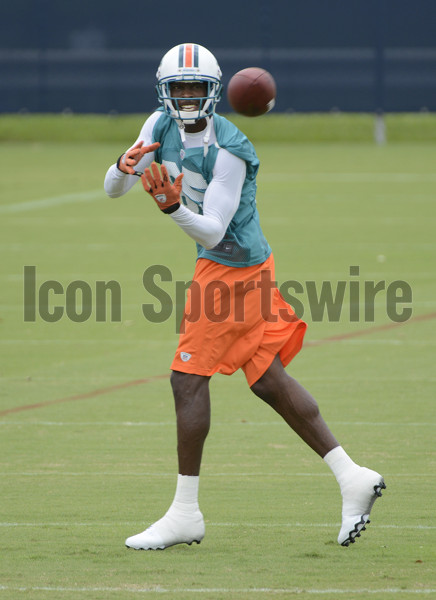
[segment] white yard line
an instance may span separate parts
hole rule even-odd
[[[259,180],[267,181],[272,180],[276,181],[281,179],[292,182],[309,182],[313,181],[320,182],[343,183],[361,183],[370,182],[378,183],[382,182],[393,183],[413,183],[436,182],[436,174],[428,173],[372,173],[357,173],[267,173],[259,175]],[[107,196],[101,187],[100,189],[61,195],[25,202],[1,205],[0,208],[0,214],[11,214],[48,208],[76,202],[86,202],[96,200]]]
[[[63,422],[35,420],[29,421],[5,420],[0,422],[0,426],[16,426],[20,427],[29,426],[45,426],[68,427],[92,427],[99,426],[122,427],[171,427],[175,426],[175,421],[163,422],[116,422],[112,421],[108,422],[104,421],[82,422],[77,421]],[[373,421],[369,422],[359,421],[354,422],[344,421],[330,421],[331,425],[350,426],[383,427],[435,427],[436,423],[432,422],[379,422]],[[214,426],[219,426],[226,427],[233,426],[242,427],[253,426],[255,427],[284,426],[284,422],[280,420],[267,422],[246,421],[242,422],[237,420],[230,422],[214,422]]]
[[[42,199],[24,202],[10,204],[0,205],[0,214],[11,214],[54,207],[66,204],[81,202],[87,202],[106,197],[106,195],[103,189],[96,190],[93,190],[44,198]]]
[[[0,528],[16,528],[65,527],[129,527],[138,525],[137,521],[132,522],[37,522],[0,522]],[[336,528],[340,526],[340,523],[302,523],[298,522],[294,523],[261,523],[239,522],[230,522],[220,523],[208,522],[206,527],[231,528],[238,528],[242,527],[251,528],[271,529],[284,528],[292,529],[305,528]],[[381,529],[433,531],[436,530],[436,526],[426,525],[399,525],[391,524],[389,525],[377,524],[376,528]]]
[[[38,591],[60,593],[85,593],[94,593],[98,592],[115,593],[150,594],[202,594],[206,595],[215,594],[229,595],[250,594],[269,595],[284,594],[339,595],[349,595],[388,594],[393,595],[410,594],[427,595],[436,593],[436,588],[405,589],[401,588],[326,588],[322,589],[312,588],[301,588],[295,587],[283,588],[175,588],[158,586],[140,587],[131,587],[127,584],[123,586],[80,586],[74,587],[52,586],[16,586],[0,585],[0,591],[32,592]]]
[[[0,421],[0,426],[9,426],[23,427],[27,426],[46,427],[93,427],[97,426],[106,427],[175,427],[175,421],[136,421],[132,422],[128,421],[10,421]],[[331,425],[343,425],[347,427],[355,427],[359,426],[366,427],[435,427],[436,423],[428,421],[413,422],[409,421],[406,423],[379,421],[330,421]],[[276,421],[216,421],[213,426],[220,427],[231,427],[232,425],[236,427],[283,427],[283,421],[278,420]]]
[[[6,471],[0,472],[0,478],[25,477],[35,477],[39,478],[46,477],[87,477],[91,478],[100,477],[129,477],[136,478],[140,477],[157,478],[174,478],[174,473],[152,472],[148,472],[136,471],[132,472],[124,471],[120,472],[110,471],[105,471],[73,472],[53,469],[44,471],[8,472]],[[291,480],[297,478],[332,478],[331,472],[305,472],[294,473],[287,471],[279,472],[205,472],[203,478],[218,478],[222,477],[227,478],[232,477],[248,479],[258,479],[272,477]],[[385,478],[393,478],[397,479],[402,478],[412,479],[421,478],[429,479],[434,478],[436,474],[422,473],[384,473]]]

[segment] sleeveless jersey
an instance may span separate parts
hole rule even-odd
[[[153,142],[160,142],[161,146],[155,152],[155,161],[165,165],[173,182],[180,173],[184,173],[181,201],[193,212],[202,214],[204,196],[207,186],[213,178],[213,171],[219,148],[224,148],[246,162],[246,176],[242,189],[239,206],[229,225],[221,242],[213,248],[208,250],[197,243],[197,258],[206,258],[219,263],[236,267],[250,266],[264,262],[272,251],[261,230],[256,203],[256,178],[259,162],[253,146],[246,136],[234,125],[224,117],[214,114],[213,121],[217,142],[209,146],[205,157],[203,147],[185,148],[182,143],[178,124],[163,112],[155,124],[153,131]]]

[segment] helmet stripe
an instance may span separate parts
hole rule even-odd
[[[194,67],[195,68],[199,68],[199,48],[198,44],[182,44],[179,46],[178,59],[178,67],[181,68],[185,67],[190,68]]]
[[[193,66],[192,62],[193,58],[192,48],[192,44],[187,44],[185,47],[185,67],[189,67],[188,68]]]

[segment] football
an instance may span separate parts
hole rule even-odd
[[[267,71],[258,67],[250,67],[242,70],[233,75],[227,87],[227,96],[229,103],[235,112],[250,117],[254,117],[262,115],[270,111],[275,106],[276,90],[276,86],[273,76]]]

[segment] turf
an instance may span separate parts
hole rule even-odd
[[[431,597],[436,594],[434,502],[435,493],[434,408],[435,289],[434,284],[436,203],[435,146],[427,141],[405,141],[376,147],[369,141],[330,143],[319,140],[295,145],[291,141],[257,142],[260,164],[258,203],[264,230],[274,250],[278,282],[298,281],[305,291],[309,282],[360,281],[360,321],[350,322],[348,296],[338,321],[314,320],[307,292],[297,295],[309,325],[306,347],[287,369],[319,400],[323,415],[353,459],[383,472],[388,488],[374,508],[371,524],[356,544],[347,549],[336,544],[340,518],[340,494],[326,466],[271,411],[250,393],[241,374],[211,379],[213,421],[204,456],[200,496],[208,533],[201,545],[181,546],[154,553],[128,551],[123,540],[161,516],[173,496],[176,472],[174,411],[169,387],[168,366],[177,341],[175,298],[176,281],[189,281],[195,258],[193,245],[137,188],[122,199],[107,199],[101,191],[105,171],[126,146],[119,141],[10,141],[0,144],[2,170],[0,216],[2,259],[0,266],[1,436],[0,598],[65,599],[190,598],[326,598],[372,599]],[[86,282],[92,291],[92,315],[80,324],[65,316],[50,324],[41,319],[37,305],[35,321],[24,321],[23,274],[25,266],[36,266],[36,289],[49,280],[57,280],[65,291],[72,281]],[[384,291],[376,297],[374,321],[364,321],[364,281],[405,282],[413,292],[412,318],[402,324],[390,320]],[[151,265],[167,265],[174,279],[161,285],[173,297],[171,318],[155,324],[143,318],[142,303],[161,305],[143,287],[142,274]],[[121,321],[96,322],[96,281],[118,281],[121,292]],[[66,307],[65,293],[50,297],[50,307]],[[359,277],[350,277],[350,266],[360,266]]]
[[[26,141],[39,142],[44,141],[94,142],[130,144],[138,133],[138,124],[144,120],[144,115],[105,114],[95,115],[66,113],[62,115],[50,114],[37,115],[36,114],[0,114],[0,141]],[[297,143],[338,142],[372,142],[374,138],[374,115],[363,113],[345,113],[337,112],[330,115],[311,113],[268,114],[259,119],[255,119],[233,114],[226,116],[246,133],[254,143],[263,142],[269,143],[276,141]],[[387,114],[384,118],[387,139],[396,142],[436,142],[436,114],[424,112],[419,114]]]

